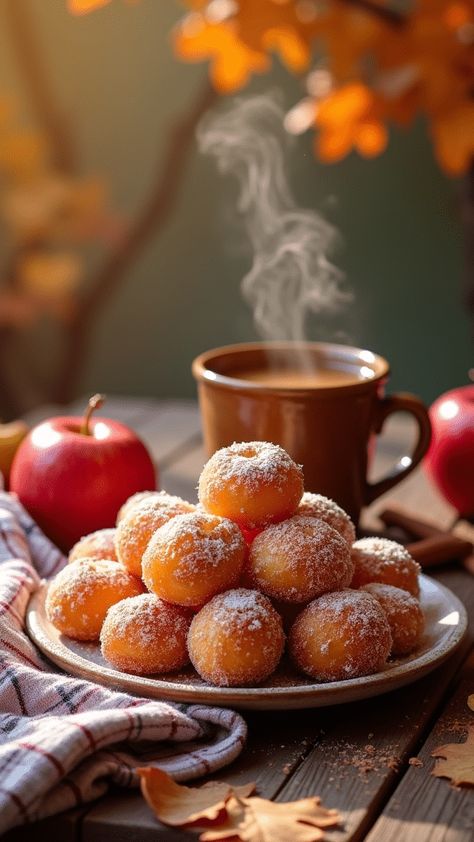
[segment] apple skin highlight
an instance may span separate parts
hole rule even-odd
[[[83,536],[99,529],[114,526],[118,510],[129,497],[136,492],[156,489],[156,470],[146,447],[131,429],[119,422],[106,418],[88,418],[87,433],[81,432],[82,418],[70,416],[58,416],[36,426],[25,438],[16,452],[10,475],[10,489],[17,494],[23,505],[51,540],[66,552]]]
[[[431,406],[429,412],[432,429],[432,441],[425,460],[425,467],[442,494],[457,510],[462,517],[474,517],[474,384],[454,389],[440,396]]]

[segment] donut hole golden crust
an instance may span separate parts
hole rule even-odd
[[[274,599],[291,603],[306,603],[323,593],[344,588],[350,584],[353,572],[350,550],[347,543],[336,530],[323,521],[310,517],[297,515],[281,523],[268,527],[255,538],[250,548],[249,559],[246,567],[249,581],[253,582],[255,587]]]
[[[119,522],[128,514],[135,505],[140,504],[143,500],[150,499],[154,497],[159,499],[163,492],[155,491],[140,491],[129,497],[121,507],[117,515],[116,524],[118,527]]]
[[[303,471],[281,447],[268,442],[243,442],[220,449],[211,457],[204,467],[199,480],[199,499],[206,511],[231,519],[248,531],[288,518],[295,513],[303,493]]]
[[[142,576],[142,558],[149,541],[158,528],[177,515],[195,511],[194,505],[175,496],[170,495],[165,492],[155,492],[146,496],[132,505],[120,521],[116,531],[115,545],[118,559],[130,572],[137,576]]]
[[[71,549],[68,559],[70,563],[83,558],[108,559],[114,561],[118,561],[115,548],[115,528],[106,528],[94,532],[81,538]]]
[[[239,581],[246,554],[246,545],[239,527],[230,520],[201,512],[178,515],[156,531],[143,556],[143,578],[148,589],[166,601],[190,607],[201,606],[216,594],[235,586]]]
[[[108,609],[116,603],[128,597],[136,596],[144,591],[143,583],[115,561],[102,559],[80,559],[62,569],[49,585],[46,600],[46,611],[48,619],[61,633],[78,640],[97,640]]]
[[[418,577],[421,569],[419,565],[411,556],[404,546],[394,541],[382,538],[370,537],[356,541],[352,548],[352,558],[354,565],[354,574],[351,585],[352,588],[359,588],[372,582],[387,584],[404,589],[417,598],[419,594],[419,581]]]
[[[257,591],[240,588],[218,595],[205,605],[192,621],[188,637],[188,650],[193,667],[205,681],[218,686],[252,686],[263,681],[275,670],[283,651],[285,639],[281,619],[267,598]]]
[[[315,517],[325,522],[339,533],[351,547],[356,538],[356,532],[354,524],[348,514],[333,500],[322,495],[309,492],[305,492],[298,507],[297,514],[306,516]]]
[[[181,668],[188,662],[187,637],[192,615],[189,611],[179,606],[170,605],[152,594],[143,594],[120,601],[112,606],[107,613],[100,635],[102,654],[113,666],[120,670],[138,674],[147,674],[167,672]]]
[[[411,653],[419,646],[424,627],[424,616],[419,601],[405,590],[395,587],[378,583],[372,583],[364,586],[362,590],[368,592],[377,599],[386,615],[390,626],[392,637],[392,648],[391,653],[395,656],[403,656]]]
[[[375,673],[382,669],[390,652],[392,643],[389,623],[379,602],[367,592],[348,590],[323,595],[309,604],[296,619],[289,636],[289,652],[298,668],[318,681],[339,681]]]

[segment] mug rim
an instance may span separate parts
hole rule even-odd
[[[329,342],[297,341],[254,341],[250,342],[235,343],[214,348],[201,353],[192,361],[192,373],[197,382],[226,387],[232,390],[246,391],[260,393],[285,393],[289,395],[314,394],[357,391],[373,388],[374,385],[386,380],[390,373],[389,363],[384,357],[372,351],[354,346]],[[351,383],[332,386],[284,386],[266,385],[261,382],[242,379],[226,375],[212,369],[209,364],[214,360],[224,355],[238,354],[243,352],[262,351],[267,348],[277,351],[291,350],[295,351],[308,349],[321,352],[331,350],[335,356],[342,360],[352,357],[358,359],[362,365],[365,363],[374,366],[374,376]]]

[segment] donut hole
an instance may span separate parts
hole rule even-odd
[[[198,511],[193,513],[179,515],[166,523],[156,531],[143,556],[143,577],[148,589],[162,599],[172,603],[192,607],[201,606],[213,596],[236,585],[239,581],[247,552],[246,543],[238,526],[230,520]]]
[[[338,681],[376,673],[382,669],[390,653],[392,642],[390,627],[385,614],[376,598],[368,593],[347,589],[343,591],[325,594],[309,604],[297,618],[291,629],[289,640],[290,656],[300,670],[319,681]]]
[[[141,580],[131,574],[121,565],[115,561],[102,559],[80,559],[65,566],[49,585],[46,600],[46,611],[48,619],[59,631],[76,640],[93,641],[98,639],[108,609],[120,600],[143,593],[144,589]]]
[[[266,597],[255,590],[239,588],[218,595],[205,605],[192,621],[188,636],[188,648],[191,661],[198,674],[206,681],[217,686],[247,686],[262,683],[275,669],[283,652],[285,638],[280,616]]]

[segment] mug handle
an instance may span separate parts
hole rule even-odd
[[[427,451],[431,440],[431,425],[427,410],[422,401],[414,395],[407,393],[398,393],[381,399],[377,406],[374,430],[376,434],[380,433],[388,416],[396,412],[404,411],[414,416],[418,426],[418,439],[411,456],[402,456],[389,475],[374,483],[366,481],[365,492],[365,504],[368,505],[376,499],[408,476],[420,462]]]

